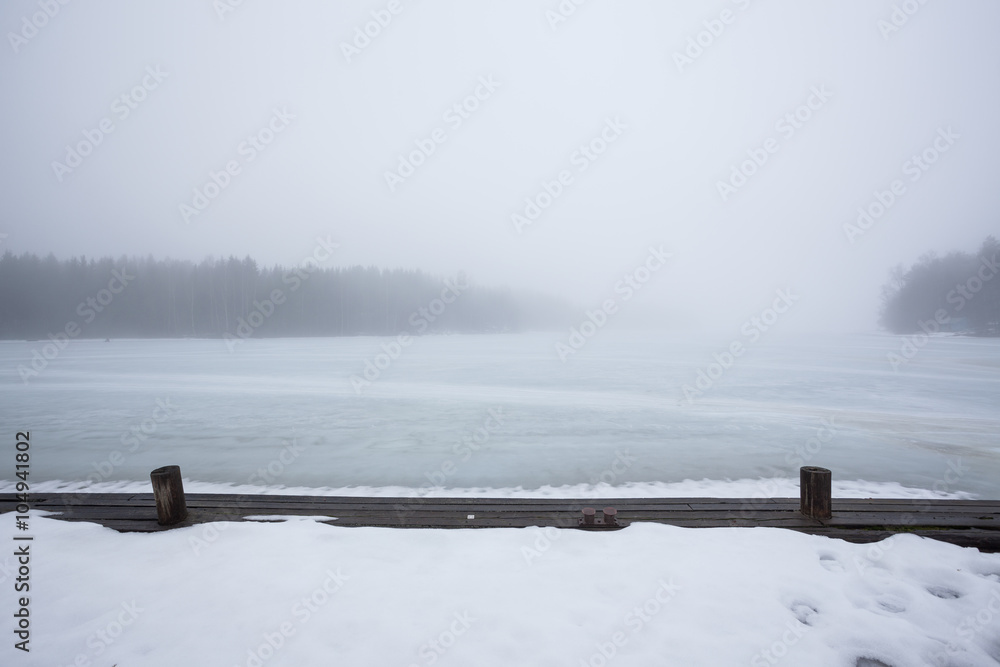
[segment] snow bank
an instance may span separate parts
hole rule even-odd
[[[551,529],[409,530],[332,527],[301,518],[281,523],[214,523],[155,534],[120,534],[93,524],[61,522],[32,511],[31,654],[15,651],[9,630],[0,652],[0,665],[70,665],[262,667],[325,665],[389,667],[438,666],[731,666],[996,665],[1000,655],[1000,557],[903,534],[874,545],[859,545],[777,529],[688,529],[641,523],[611,534]],[[13,521],[9,515],[0,519],[0,539],[12,545]],[[7,557],[1,586],[10,591],[13,558]],[[4,593],[5,616],[15,603]]]

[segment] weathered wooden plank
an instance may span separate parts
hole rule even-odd
[[[436,502],[448,504],[471,504],[482,503],[495,504],[518,503],[544,504],[551,503],[596,503],[613,502],[621,504],[632,502],[678,503],[685,504],[696,502],[703,504],[757,502],[778,502],[799,503],[799,498],[668,497],[664,498],[630,497],[608,498],[536,498],[440,497],[412,496],[391,497],[262,494],[186,493],[187,499],[222,499],[226,501],[243,498],[252,500],[264,498],[280,501],[314,501],[318,499],[353,500],[363,500],[370,503],[394,503],[402,501],[423,502]],[[948,506],[968,505],[973,506],[997,506],[1000,500],[916,499],[883,498],[879,499],[855,498],[834,498],[833,503],[853,502],[908,505],[926,502],[937,505]],[[102,501],[115,500],[146,501],[153,502],[153,493],[63,493],[45,492],[29,494],[32,499],[68,497],[72,496],[94,498]],[[0,502],[16,502],[16,495],[12,493],[0,493]]]
[[[914,514],[926,511],[931,508],[934,512],[948,513],[952,512],[959,513],[970,513],[996,511],[1000,506],[1000,502],[976,505],[957,505],[933,503],[923,504],[885,504],[881,500],[865,501],[841,501],[833,500],[833,511],[862,511],[876,508],[880,511],[903,514],[907,513]]]
[[[473,508],[479,511],[513,512],[530,511],[555,511],[576,512],[585,506],[604,507],[604,503],[586,502],[556,505],[541,505],[530,503],[511,505],[478,504],[398,503],[393,505],[350,501],[342,501],[320,498],[312,502],[278,503],[271,502],[269,497],[262,497],[250,502],[226,502],[217,500],[203,502],[189,498],[188,506],[193,507],[210,507],[251,509],[262,508],[284,508],[291,511],[311,511],[317,507],[332,507],[346,510],[385,511],[393,512],[411,510],[434,511],[462,511]],[[853,503],[835,506],[835,513],[840,514],[851,512],[876,511],[888,514],[919,516],[931,513],[938,515],[953,514],[962,516],[973,515],[996,514],[1000,509],[1000,503],[989,506],[965,507],[931,505],[926,507],[886,506],[873,501],[867,503]],[[621,511],[721,511],[741,514],[774,511],[798,511],[794,503],[764,505],[760,504],[712,504],[694,503],[689,505],[642,503],[638,504],[614,504]],[[56,499],[49,499],[45,503],[32,503],[33,508],[50,510],[62,507],[156,507],[153,503],[133,503],[122,501],[111,503],[90,503],[60,502]],[[6,506],[0,501],[0,511],[11,511],[14,507],[13,503]]]
[[[1000,550],[1000,501],[954,501],[833,499],[833,518],[821,521],[804,517],[799,511],[799,499],[657,498],[591,499],[387,498],[221,494],[186,494],[189,517],[177,525],[183,527],[211,521],[240,521],[247,515],[330,516],[338,518],[330,525],[430,528],[484,528],[541,526],[576,527],[582,507],[616,507],[620,522],[650,521],[688,528],[735,527],[766,527],[783,528],[859,542],[874,542],[902,531],[993,552]],[[31,507],[60,513],[60,519],[95,522],[122,531],[154,532],[166,528],[158,525],[153,494],[38,494],[30,497]],[[18,503],[14,494],[0,494],[0,512],[13,511]]]
[[[749,499],[727,498],[720,499],[692,498],[649,499],[643,498],[609,499],[518,499],[450,498],[371,498],[324,496],[303,496],[212,494],[186,494],[187,501],[190,506],[255,506],[298,505],[311,507],[328,503],[371,508],[401,505],[427,507],[492,507],[513,511],[532,509],[540,507],[570,511],[584,506],[647,509],[655,510],[664,507],[689,507],[693,509],[745,508],[756,509],[791,509],[799,507],[796,499]],[[861,500],[857,499],[833,499],[834,510],[848,511],[877,507],[882,511],[912,512],[932,508],[936,511],[962,511],[973,508],[1000,509],[1000,501],[912,501],[892,499]],[[39,494],[31,497],[31,506],[38,508],[53,504],[108,506],[154,506],[153,494]],[[12,494],[0,494],[0,509],[9,504],[11,509],[18,503]]]
[[[263,515],[296,517],[306,515],[335,516],[344,521],[373,523],[463,525],[472,522],[506,522],[513,521],[533,525],[574,526],[580,517],[577,513],[526,512],[512,513],[458,511],[393,513],[385,512],[340,512],[333,508],[314,508],[310,513],[281,511],[273,508],[263,508],[249,512],[232,509],[216,508],[211,509],[191,508],[192,517],[199,520],[216,519],[240,519],[245,516]],[[722,514],[702,515],[695,513],[674,512],[669,514],[649,513],[633,516],[632,520],[645,520],[705,525],[719,525],[724,526],[738,524],[753,525],[759,523],[791,522],[797,525],[810,522],[795,513],[773,513],[751,518],[730,517]],[[107,511],[100,508],[74,508],[54,517],[79,520],[152,520],[156,515],[152,508],[117,508],[113,511]]]
[[[975,527],[987,530],[1000,530],[1000,521],[992,518],[985,518],[973,515],[965,516],[943,515],[931,514],[914,517],[910,520],[901,519],[896,515],[871,512],[839,514],[823,521],[824,524],[833,527],[876,526],[886,525],[904,527],[911,526],[970,527]]]
[[[534,515],[557,514],[578,515],[580,508],[572,506],[550,507],[526,505],[505,508],[493,506],[445,505],[415,505],[379,506],[353,503],[345,504],[328,501],[319,501],[314,503],[272,504],[265,499],[260,499],[256,502],[239,505],[214,504],[210,505],[190,504],[193,508],[222,510],[233,512],[265,514],[270,513],[315,513],[320,510],[347,513],[384,513],[396,515],[406,515],[416,513],[454,513],[477,512],[481,514],[505,514],[530,513]],[[924,512],[885,512],[878,505],[854,505],[858,510],[838,512],[832,520],[839,521],[847,519],[866,522],[917,523],[924,521],[959,521],[968,520],[1000,522],[1000,511],[982,512],[983,508],[965,509],[933,507]],[[689,509],[674,505],[661,508],[651,505],[618,507],[621,515],[646,518],[652,516],[690,516],[750,518],[774,514],[798,514],[790,508],[777,508],[771,509],[759,507],[712,505],[697,505]],[[98,514],[140,509],[148,511],[154,509],[152,505],[143,506],[127,505],[64,505],[49,503],[39,509],[72,513]]]
[[[254,503],[231,504],[223,503],[188,503],[191,508],[238,510],[247,513],[263,513],[284,512],[313,513],[318,510],[345,512],[383,512],[395,514],[417,512],[535,513],[567,513],[578,514],[584,505],[539,506],[531,505],[504,506],[486,505],[443,505],[419,504],[373,505],[362,503],[342,503],[327,501],[311,503],[286,503],[274,504],[264,499]],[[933,506],[924,510],[887,511],[884,506],[853,504],[835,511],[834,517],[871,515],[871,520],[902,522],[915,522],[926,521],[928,517],[947,517],[979,519],[983,517],[993,517],[1000,522],[1000,508],[954,508]],[[704,516],[726,515],[746,518],[774,512],[797,513],[798,509],[790,505],[778,506],[695,505],[617,505],[617,510],[624,515],[645,516],[651,514],[673,515],[677,513]],[[134,508],[156,509],[152,504],[141,505],[124,503],[112,505],[91,504],[83,505],[51,503],[33,505],[35,509],[51,511],[86,511],[92,509],[102,512],[112,512],[119,508]],[[13,510],[13,506],[5,508],[0,504],[0,512]]]
[[[579,518],[576,513],[525,512],[515,513],[447,511],[443,512],[419,511],[404,513],[368,512],[343,512],[333,508],[315,508],[309,513],[283,511],[279,508],[263,508],[249,512],[233,509],[216,508],[212,509],[192,509],[193,516],[199,521],[224,520],[236,520],[248,515],[285,515],[291,517],[307,514],[337,517],[342,524],[447,526],[482,525],[509,525],[513,521],[516,525],[573,526]],[[770,526],[822,526],[841,529],[862,528],[895,528],[910,530],[928,525],[940,528],[978,528],[1000,530],[993,521],[973,518],[927,517],[923,523],[904,522],[871,513],[861,517],[843,516],[820,522],[792,512],[763,512],[750,516],[736,516],[718,512],[714,513],[655,512],[623,513],[619,514],[622,521],[651,521],[689,527]],[[116,508],[112,511],[95,508],[71,508],[56,518],[100,521],[105,520],[148,520],[156,516],[149,508]]]

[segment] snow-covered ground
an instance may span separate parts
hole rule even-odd
[[[17,652],[9,630],[0,650],[0,665],[193,667],[426,666],[714,667],[774,665],[840,667],[994,666],[1000,662],[1000,557],[904,534],[872,546],[775,529],[688,529],[640,523],[610,534],[551,529],[411,530],[330,527],[305,518],[277,523],[215,523],[154,534],[121,534],[92,524],[62,522],[31,512],[30,653]],[[3,564],[4,614],[10,620],[15,563],[9,555]],[[0,540],[9,545],[15,533],[11,515],[0,516]]]

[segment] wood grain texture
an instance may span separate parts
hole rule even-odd
[[[511,498],[386,498],[217,494],[186,494],[187,517],[173,526],[160,526],[153,494],[97,494],[41,493],[30,496],[30,508],[50,512],[53,518],[96,523],[123,532],[152,532],[216,521],[244,521],[246,516],[318,516],[337,517],[323,523],[346,527],[429,528],[520,528],[545,525],[576,530],[583,507],[615,507],[619,523],[652,522],[688,528],[760,527],[788,529],[860,543],[876,542],[898,533],[909,533],[991,552],[1000,552],[1000,501],[873,499],[832,499],[832,518],[815,520],[800,513],[800,498],[745,499],[709,498],[537,499]],[[0,513],[14,511],[17,501],[14,494],[0,494]]]

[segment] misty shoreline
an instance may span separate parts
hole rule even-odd
[[[415,334],[405,330],[392,333],[325,334],[281,335],[276,336],[258,335],[243,340],[265,340],[270,341],[327,339],[394,338],[401,334],[419,338],[432,338],[454,336],[511,336],[548,333],[562,334],[571,327],[567,324],[541,328],[499,331],[495,330],[439,331]],[[190,340],[195,341],[226,341],[235,338],[227,335],[215,336],[89,336],[79,335],[72,340],[94,342],[163,341]],[[870,336],[890,338],[908,338],[921,332],[898,333],[882,330],[864,331],[797,331],[783,335],[797,337],[823,336],[846,337]],[[725,337],[726,333],[716,330],[705,332],[677,329],[667,329],[651,327],[635,327],[615,330],[620,334],[643,334],[673,336],[693,336]],[[1000,334],[969,332],[941,332],[930,334],[928,338],[972,338],[993,339],[1000,338]],[[0,342],[53,342],[51,337],[42,338],[0,337]]]

